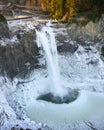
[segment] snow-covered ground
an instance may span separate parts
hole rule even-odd
[[[100,116],[99,119],[95,118],[95,119],[84,120],[72,122],[70,121],[68,122],[64,120],[63,123],[58,122],[55,120],[53,121],[43,114],[45,116],[38,116],[38,110],[35,118],[34,121],[31,121],[32,117],[30,120],[29,118],[32,113],[33,115],[33,112],[29,114],[27,111],[29,107],[34,107],[34,108],[30,109],[35,112],[35,110],[35,104],[37,96],[43,93],[50,91],[50,82],[47,76],[47,69],[41,68],[36,70],[32,73],[30,78],[26,79],[22,79],[16,78],[11,82],[10,80],[5,77],[0,77],[0,129],[3,130],[12,130],[10,129],[14,127],[17,128],[22,128],[24,129],[29,128],[33,130],[37,130],[39,128],[43,128],[41,129],[48,130],[47,124],[50,127],[54,129],[55,130],[75,130],[73,129],[82,130],[89,130],[93,129],[98,130],[103,130],[104,126],[104,115]],[[91,95],[89,97],[85,96],[86,95],[86,91],[93,92],[99,92],[99,94],[97,95],[104,95],[104,64],[100,57],[100,54],[96,46],[90,46],[90,50],[86,51],[86,50],[83,46],[79,45],[79,47],[77,51],[73,54],[64,54],[62,55],[58,54],[59,66],[60,71],[61,75],[61,82],[63,87],[67,87],[73,89],[77,89],[82,92],[82,94],[81,98],[82,100],[86,97],[90,102],[90,98],[95,101]],[[9,22],[9,28],[14,32],[18,30],[23,30],[27,31],[31,29],[35,29],[35,26],[39,23],[35,23],[35,19],[34,21],[30,21],[24,22],[20,21],[16,22],[16,21]],[[43,107],[47,108],[45,111],[49,112],[48,105],[47,103],[42,103],[42,108]],[[40,58],[40,65],[45,64],[44,58]],[[101,103],[103,108],[103,96],[98,97],[102,97]],[[39,122],[42,122],[47,125],[45,125],[43,125]],[[100,110],[100,105],[96,107]],[[75,113],[79,113],[78,108]],[[36,109],[41,106],[39,104]],[[96,101],[95,103],[95,108],[96,106]],[[98,100],[98,105],[99,105],[99,101]],[[83,93],[84,90],[85,93]],[[34,102],[33,106],[32,105]],[[44,109],[43,112],[44,114]],[[95,115],[96,117],[96,112]],[[100,114],[102,113],[97,113]]]
[[[95,128],[99,130],[103,130],[104,126],[104,118],[103,113],[99,113],[103,107],[103,96],[100,95],[104,95],[104,82],[103,78],[104,72],[104,64],[100,58],[100,54],[99,53],[95,53],[97,47],[93,47],[92,52],[89,53],[85,52],[84,48],[80,47],[79,48],[74,55],[66,54],[68,55],[58,55],[60,69],[61,75],[61,80],[63,87],[68,87],[74,89],[78,89],[79,91],[83,90],[81,96],[81,97],[84,103],[84,99],[88,99],[88,101],[92,101],[92,100],[95,102],[93,106],[91,102],[92,107],[94,108],[90,111],[88,111],[88,115],[93,115],[92,118],[82,121],[70,122],[72,121],[67,122],[67,120],[62,122],[60,124],[57,118],[55,118],[54,113],[52,114],[53,118],[49,120],[50,116],[48,118],[46,114],[46,113],[50,114],[49,111],[51,109],[50,106],[48,110],[48,104],[43,102],[38,103],[35,101],[38,95],[45,92],[50,90],[49,83],[50,85],[50,83],[47,77],[47,70],[42,69],[34,70],[34,71],[30,78],[23,82],[20,78],[19,80],[20,84],[18,86],[17,90],[10,96],[8,98],[11,105],[16,111],[18,116],[23,115],[24,117],[26,110],[26,105],[31,108],[31,113],[29,109],[29,111],[28,116],[37,121],[38,122],[40,121],[47,124],[47,125],[56,130],[59,130],[64,129],[69,130],[69,128],[72,130],[75,128],[81,130],[85,129],[85,130],[93,128]],[[99,100],[97,105],[96,103],[97,101],[96,97],[93,99],[93,93],[92,94],[89,92],[93,92],[96,94],[95,92],[99,92],[101,105],[102,107],[99,106]],[[89,64],[87,63],[91,60],[97,61],[97,63],[93,64]],[[74,112],[76,116],[77,114],[81,115],[80,110],[79,111],[77,107],[77,110]],[[60,112],[61,108],[60,106],[58,110],[57,110],[56,106],[52,108],[54,109],[55,108],[57,114],[57,111]],[[45,62],[41,58],[40,63],[40,64],[44,64]],[[39,115],[39,111],[38,113],[39,107],[43,114]],[[20,105],[23,107],[20,112],[19,106],[21,106]],[[84,108],[80,105],[79,109],[83,109]],[[63,110],[63,114],[64,112],[64,108],[63,108],[61,112],[61,114]],[[86,95],[86,91],[90,94]],[[99,110],[98,115],[96,109]],[[69,116],[68,120],[72,120]],[[46,111],[44,111],[44,108],[46,108]],[[86,110],[88,110],[87,107],[86,105]],[[102,114],[100,118],[99,115]],[[79,104],[81,105],[81,101]],[[98,116],[98,120],[97,118],[96,116]],[[85,91],[83,94],[84,89]],[[17,102],[17,106],[16,105]]]

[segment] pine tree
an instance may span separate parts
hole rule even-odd
[[[60,0],[51,0],[51,10],[53,18],[61,18],[63,15],[63,0],[58,1]]]
[[[75,0],[70,0],[70,16],[75,16],[76,15],[75,4]]]
[[[51,0],[41,0],[41,4],[42,10],[46,12],[50,12],[50,4]]]

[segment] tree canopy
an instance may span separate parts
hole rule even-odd
[[[104,1],[102,0],[41,0],[42,4],[42,8],[44,12],[45,11],[50,12],[50,13],[53,18],[56,18],[61,19],[59,18],[67,19],[69,17],[75,16],[79,13],[81,12],[92,11],[97,11],[94,13],[99,13],[104,12]]]
[[[36,6],[40,6],[43,11],[49,13],[52,18],[58,19],[62,19],[64,21],[71,17],[76,16],[78,16],[79,13],[87,12],[91,11],[95,13],[96,14],[100,13],[104,13],[104,0],[2,0],[0,1],[6,3],[10,2],[20,4],[27,6],[31,6],[35,7]]]

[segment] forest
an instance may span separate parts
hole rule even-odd
[[[4,3],[8,3],[10,2],[14,4],[18,4],[26,7],[31,7],[31,9],[34,9],[35,7],[39,7],[43,10],[42,11],[51,16],[51,18],[63,20],[61,21],[67,21],[72,17],[78,17],[80,16],[91,17],[89,18],[94,17],[94,18],[100,16],[103,12],[104,14],[104,1],[102,0],[8,0],[10,1],[6,0],[2,0],[0,1]]]
[[[96,10],[97,15],[99,12],[99,14],[103,13],[104,9],[104,1],[102,0],[97,1],[99,0],[59,0],[61,1],[57,0],[43,0],[41,4],[43,10],[50,13],[53,18],[58,18],[58,19],[62,18],[64,20],[68,19],[70,17],[77,16],[82,13],[84,13],[85,16],[85,13],[94,13]]]

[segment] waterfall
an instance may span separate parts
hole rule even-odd
[[[61,96],[65,94],[65,90],[62,87],[62,85],[60,79],[60,75],[58,63],[57,50],[55,39],[55,38],[52,28],[51,28],[48,26],[44,27],[40,30],[42,31],[36,31],[37,39],[37,41],[38,47],[42,47],[45,52],[46,58],[47,63],[48,75],[50,81],[48,82],[50,82],[51,90],[55,96],[56,95]]]

